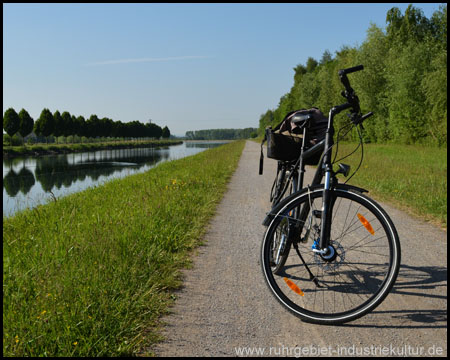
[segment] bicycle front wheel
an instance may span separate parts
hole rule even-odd
[[[332,192],[332,215],[330,244],[328,254],[321,254],[314,251],[314,242],[318,242],[320,233],[323,184],[307,190],[303,190],[286,198],[280,205],[272,210],[272,219],[265,233],[261,249],[261,265],[269,288],[282,305],[305,321],[323,324],[335,324],[344,323],[360,317],[371,311],[383,301],[395,282],[400,264],[400,245],[396,229],[385,211],[375,202],[350,186],[338,185]],[[273,241],[279,238],[282,233],[294,246],[283,266],[277,273],[273,273]],[[289,216],[297,209],[301,209],[296,217]]]

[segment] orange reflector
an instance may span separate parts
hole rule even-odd
[[[358,213],[357,215],[359,219],[366,229],[373,235],[374,235],[374,231],[369,221],[362,215]]]
[[[283,278],[286,283],[291,289],[292,290],[299,295],[304,296],[304,294],[301,289],[297,286],[290,280],[285,277]]]

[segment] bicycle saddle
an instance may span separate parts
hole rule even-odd
[[[313,118],[313,115],[311,114],[296,114],[290,119],[291,123],[292,123],[300,127],[302,127],[309,121]]]

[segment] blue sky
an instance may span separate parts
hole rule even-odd
[[[268,109],[276,108],[281,96],[289,91],[293,84],[294,66],[305,63],[309,56],[319,60],[326,49],[333,54],[344,45],[359,46],[365,39],[367,30],[372,22],[384,28],[387,9],[397,6],[404,12],[408,3],[394,4],[369,3],[331,4],[256,4],[144,4],[12,4],[3,4],[3,112],[11,106],[18,112],[24,107],[36,120],[44,107],[87,118],[92,114],[126,122],[136,120],[143,122],[151,120],[161,126],[168,126],[173,135],[184,135],[186,131],[215,128],[234,128],[257,127],[260,116]],[[414,3],[428,18],[440,7],[437,3]]]

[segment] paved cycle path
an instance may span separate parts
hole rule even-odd
[[[185,271],[185,286],[177,294],[178,298],[171,314],[163,319],[166,340],[152,349],[157,356],[318,356],[344,356],[348,355],[371,356],[447,356],[447,235],[445,231],[413,218],[389,205],[381,204],[392,218],[399,234],[402,248],[402,263],[396,285],[382,304],[371,313],[362,318],[341,326],[327,326],[304,323],[283,308],[269,291],[262,274],[259,258],[261,242],[265,228],[260,224],[270,207],[269,194],[276,172],[276,161],[265,158],[263,176],[258,175],[260,145],[248,140],[237,169],[228,186],[228,190],[220,204],[205,236],[205,245],[199,248],[195,257],[193,268]],[[314,170],[306,171],[305,183],[310,182]]]

